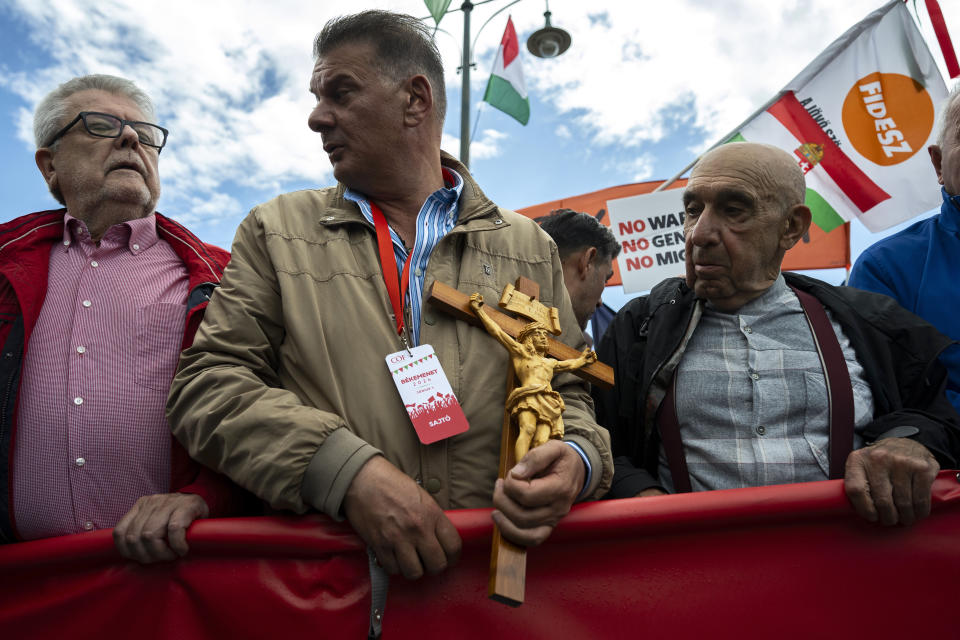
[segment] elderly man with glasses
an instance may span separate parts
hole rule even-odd
[[[212,291],[217,286],[230,254],[200,241],[182,226],[154,211],[160,192],[157,160],[167,138],[167,130],[154,124],[151,99],[131,81],[109,75],[77,77],[59,86],[41,101],[35,113],[36,163],[52,194],[65,208],[30,214],[0,225],[0,382],[0,407],[0,542],[13,542],[111,528],[122,555],[144,562],[172,559],[187,552],[185,530],[196,518],[233,511],[238,505],[238,491],[223,478],[193,462],[171,437],[163,409],[181,349],[189,344]]]

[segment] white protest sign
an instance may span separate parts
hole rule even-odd
[[[648,290],[661,281],[669,277],[685,275],[682,189],[670,189],[663,191],[608,201],[610,227],[623,249],[617,258],[625,293],[631,293]]]

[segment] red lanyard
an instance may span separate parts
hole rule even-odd
[[[380,261],[385,282],[396,319],[398,335],[403,337],[404,319],[403,307],[409,283],[409,268],[413,251],[409,253],[403,267],[399,283],[396,265],[396,261],[389,227],[384,215],[375,203],[370,202],[372,216],[374,221],[378,244]]]

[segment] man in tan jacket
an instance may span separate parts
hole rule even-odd
[[[192,349],[184,354],[167,409],[175,434],[200,461],[219,469],[276,507],[303,512],[313,507],[336,518],[346,517],[388,571],[412,578],[441,571],[458,558],[461,539],[441,509],[496,507],[492,516],[507,537],[525,546],[541,543],[576,500],[600,497],[608,488],[613,470],[606,431],[596,425],[585,385],[569,373],[558,376],[553,385],[565,400],[566,441],[551,441],[527,454],[501,483],[496,478],[508,356],[487,333],[422,305],[423,294],[435,280],[496,300],[503,286],[523,275],[541,284],[541,301],[559,308],[564,341],[581,350],[584,345],[564,284],[557,249],[532,221],[497,207],[484,196],[462,165],[439,150],[446,96],[440,58],[426,28],[412,17],[370,10],[329,22],[314,43],[316,63],[310,85],[317,101],[308,126],[320,134],[339,186],[286,194],[255,208],[240,226],[221,289],[214,295]],[[418,440],[384,359],[405,351],[406,345],[431,345],[469,422],[469,430],[428,445]],[[407,295],[389,291],[385,281],[394,269]]]

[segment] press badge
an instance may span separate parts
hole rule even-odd
[[[431,345],[420,345],[407,350],[403,350],[386,356],[385,360],[413,425],[422,444],[429,444],[466,431],[469,424],[433,350]]]

